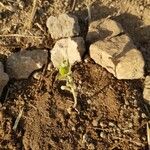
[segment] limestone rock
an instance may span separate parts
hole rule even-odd
[[[43,50],[35,50],[31,51],[27,51],[14,53],[8,57],[7,62],[7,68],[6,68],[8,75],[9,73],[10,78],[21,79],[27,79],[32,72],[43,67],[43,65],[47,63],[47,59],[48,55],[47,51]]]
[[[131,49],[131,50],[127,52],[124,56],[118,59],[119,62],[116,67],[116,77],[119,79],[136,79],[143,78],[144,74],[144,62],[141,52],[136,49]]]
[[[105,39],[107,37],[112,37],[117,35],[123,32],[123,29],[121,25],[115,21],[110,19],[101,19],[103,20],[98,20],[91,23],[89,27],[89,30],[87,34],[86,40],[90,43],[96,42],[96,41]]]
[[[78,18],[76,16],[72,15],[64,14],[59,15],[58,17],[50,16],[47,20],[46,24],[49,32],[50,33],[52,38],[54,39],[58,39],[67,37],[71,37],[79,35],[80,29],[78,22]]]
[[[149,25],[150,25],[150,14],[149,16],[150,12],[150,9],[146,8],[145,7],[143,14],[143,19],[142,17],[144,24]]]
[[[142,55],[136,48],[130,38],[126,35],[120,35],[122,36],[118,36],[102,41],[98,41],[94,43],[90,46],[90,55],[93,60],[100,65],[105,68],[116,77],[119,79],[135,79],[142,78],[144,73],[144,61]]]
[[[150,76],[146,76],[145,80],[144,85],[143,97],[150,105]]]
[[[85,45],[84,41],[82,37],[74,37],[76,38],[72,38],[62,39],[57,41],[54,47],[51,51],[51,60],[53,63],[54,67],[57,67],[58,68],[63,61],[63,60],[67,60],[68,59],[70,64],[72,65],[73,63],[77,61],[77,62],[81,61],[81,57],[82,57],[85,51]]]
[[[1,96],[3,89],[6,85],[8,83],[9,79],[8,75],[4,72],[3,64],[0,62],[0,96]]]

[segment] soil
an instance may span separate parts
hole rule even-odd
[[[57,71],[53,67],[45,71],[45,67],[37,72],[43,77],[37,80],[32,75],[27,80],[10,80],[3,93],[0,104],[0,149],[5,150],[60,150],[64,149],[71,150],[87,150],[85,149],[94,150],[148,150],[146,130],[146,124],[150,118],[148,109],[148,105],[144,102],[142,94],[143,90],[143,79],[139,80],[118,80],[100,66],[94,63],[89,57],[87,53],[82,62],[75,64],[72,69],[73,73],[73,77],[78,89],[78,112],[74,110],[70,111],[69,109],[73,104],[73,96],[68,92],[60,90],[60,86],[66,83],[56,80]],[[0,32],[0,59],[4,64],[8,55],[17,51],[31,50],[36,48],[45,49],[49,52],[53,46],[55,42],[50,36],[47,31],[46,25],[46,19],[51,15],[57,15],[64,12],[75,14],[79,17],[79,21],[83,32],[81,36],[85,37],[88,25],[86,19],[87,15],[87,11],[84,0],[78,1],[72,11],[72,0],[38,0],[35,8],[36,12],[32,20],[31,16],[33,6],[32,1],[26,0],[2,0],[0,3]],[[92,6],[92,20],[95,20],[108,17],[109,16],[120,23],[128,34],[133,39],[134,43],[143,54],[145,61],[145,75],[150,75],[150,21],[148,13],[150,9],[150,0],[144,0],[139,1],[133,0],[123,0],[119,1],[115,0],[96,0]],[[23,109],[23,113],[15,132],[13,128],[15,121],[19,114]]]

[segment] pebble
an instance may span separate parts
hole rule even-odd
[[[39,80],[41,76],[39,72],[35,72],[33,75],[34,79]]]
[[[144,10],[144,6],[141,5],[139,8],[141,11]]]
[[[101,132],[100,135],[101,138],[106,138],[106,134],[103,132]]]
[[[108,124],[109,126],[114,127],[116,125],[114,123],[110,122]]]
[[[87,100],[87,103],[90,104],[91,104],[91,100]]]
[[[132,128],[133,126],[133,124],[132,123],[128,123],[129,128]]]
[[[50,62],[47,67],[47,70],[50,71],[51,71],[53,67],[52,62]]]
[[[92,123],[93,126],[98,126],[98,120],[93,120]]]
[[[143,118],[147,118],[147,117],[145,113],[142,113],[141,116]]]
[[[85,133],[83,136],[82,143],[87,143],[87,142],[89,138],[87,134]]]
[[[143,139],[141,140],[146,141],[146,138],[144,137],[141,138]]]
[[[19,1],[19,7],[20,9],[24,9],[25,5],[24,1]]]
[[[137,106],[137,100],[134,100],[133,104],[134,102],[134,106],[138,107]]]
[[[92,143],[91,142],[88,146],[88,149],[91,150],[95,150],[95,145]]]
[[[76,131],[76,128],[74,127],[72,127],[72,131]]]
[[[125,100],[125,105],[129,105],[129,104],[128,100]]]
[[[101,122],[98,124],[102,127],[106,127],[107,125],[102,122]]]

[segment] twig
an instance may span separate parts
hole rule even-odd
[[[150,150],[150,132],[149,123],[147,123],[146,127],[147,125],[147,136],[148,148]]]
[[[73,3],[71,7],[71,11],[74,11],[77,0],[73,0]]]
[[[116,137],[114,137],[112,138],[117,139],[125,142],[129,142],[135,144],[139,146],[140,146],[144,144],[133,140],[129,140],[124,138]]]
[[[8,87],[4,100],[4,103],[8,97],[10,90]]]
[[[94,1],[90,0],[87,0],[86,4],[85,4],[87,8],[88,12],[88,16],[87,20],[88,18],[88,23],[90,23],[92,18],[91,13],[91,6],[93,5]]]
[[[0,35],[0,37],[19,37],[32,38],[36,38],[37,39],[42,38],[44,37],[38,36],[34,36],[28,35],[14,34],[7,34],[5,35]]]
[[[33,0],[33,6],[31,14],[27,27],[29,30],[31,28],[34,16],[35,16],[36,11],[37,7],[36,9],[37,0]]]
[[[22,108],[19,113],[19,115],[18,115],[14,125],[13,128],[14,131],[16,131],[18,124],[21,118],[23,112],[23,108]]]
[[[5,5],[1,2],[0,1],[0,6],[5,9],[11,11],[13,11],[13,8],[11,6]]]

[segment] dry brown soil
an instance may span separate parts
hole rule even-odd
[[[34,79],[32,75],[26,80],[10,80],[3,93],[0,104],[0,149],[3,150],[66,150],[115,150],[148,150],[146,130],[146,124],[150,117],[145,103],[142,97],[143,87],[143,80],[118,80],[100,66],[96,64],[89,58],[87,53],[83,62],[74,65],[72,69],[74,80],[78,88],[78,107],[79,113],[75,111],[69,112],[68,108],[73,105],[73,97],[69,92],[63,91],[59,87],[65,83],[56,80],[57,71],[53,67],[48,71],[39,70],[39,72],[42,76],[41,80]],[[35,7],[36,13],[32,20],[32,15],[33,2],[29,0],[1,0],[0,5],[0,59],[4,64],[8,55],[17,51],[31,50],[37,48],[45,49],[49,52],[55,43],[48,34],[45,24],[47,18],[51,15],[57,15],[64,12],[76,14],[79,18],[79,20],[82,30],[81,36],[85,36],[88,25],[86,21],[87,11],[84,0],[78,0],[75,6],[75,10],[72,11],[72,0],[38,0]],[[95,20],[107,17],[111,14],[111,18],[119,22],[134,41],[135,44],[142,53],[146,62],[145,69],[145,75],[150,74],[150,17],[150,0],[97,0],[93,3],[92,10],[92,20]],[[15,132],[13,128],[16,118],[23,107],[23,113]]]

